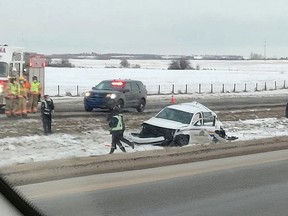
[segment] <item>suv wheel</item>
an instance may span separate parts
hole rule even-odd
[[[93,109],[93,108],[85,106],[85,111],[91,112]]]
[[[145,108],[146,104],[146,100],[142,98],[139,105],[136,109],[138,112],[143,112]]]

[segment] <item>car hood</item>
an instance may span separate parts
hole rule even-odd
[[[152,117],[152,118],[144,122],[144,123],[155,126],[163,128],[174,129],[179,129],[183,127],[185,127],[188,125],[186,124],[185,124],[178,122],[165,119],[158,118],[154,117]]]

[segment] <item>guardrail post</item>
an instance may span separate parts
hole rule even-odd
[[[188,92],[188,85],[186,84],[185,90],[185,94],[189,93]]]
[[[234,84],[233,92],[236,92],[236,84]]]
[[[277,82],[275,80],[275,90],[277,90]]]
[[[174,94],[174,91],[175,87],[173,83],[172,88],[172,94]]]
[[[256,83],[255,91],[258,91],[258,83]]]
[[[57,89],[58,94],[56,95],[60,96],[60,86],[58,84]]]
[[[222,85],[222,93],[226,92],[225,91],[225,87],[223,83]]]
[[[264,89],[266,92],[267,89],[267,85],[265,81]]]
[[[158,94],[160,94],[160,90],[161,86],[159,84],[158,86]]]
[[[213,93],[213,84],[211,84],[211,88],[210,92]]]
[[[244,88],[244,92],[247,92],[247,84],[245,82]]]
[[[199,84],[198,92],[201,93],[201,84]]]

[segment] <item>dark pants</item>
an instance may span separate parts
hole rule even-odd
[[[42,117],[43,126],[44,132],[44,134],[52,133],[51,128],[52,116],[50,115],[45,115],[45,113]]]
[[[123,131],[120,136],[120,140],[125,143],[132,147],[133,148],[134,148],[134,144],[130,142],[130,141],[123,137],[124,131]]]
[[[112,135],[112,142],[111,147],[110,154],[112,154],[116,148],[116,145],[118,145],[120,149],[124,152],[126,152],[125,148],[122,145],[120,141],[121,137],[121,134],[123,133],[113,132]]]

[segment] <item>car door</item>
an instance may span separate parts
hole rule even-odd
[[[141,90],[137,83],[135,82],[131,82],[132,93],[133,103],[133,104],[136,108],[139,105],[141,97]]]
[[[127,107],[131,107],[133,104],[133,99],[134,101],[132,92],[131,83],[129,82],[127,82],[125,86],[125,90],[123,94],[125,95],[125,99],[124,104],[125,102],[124,106]]]

